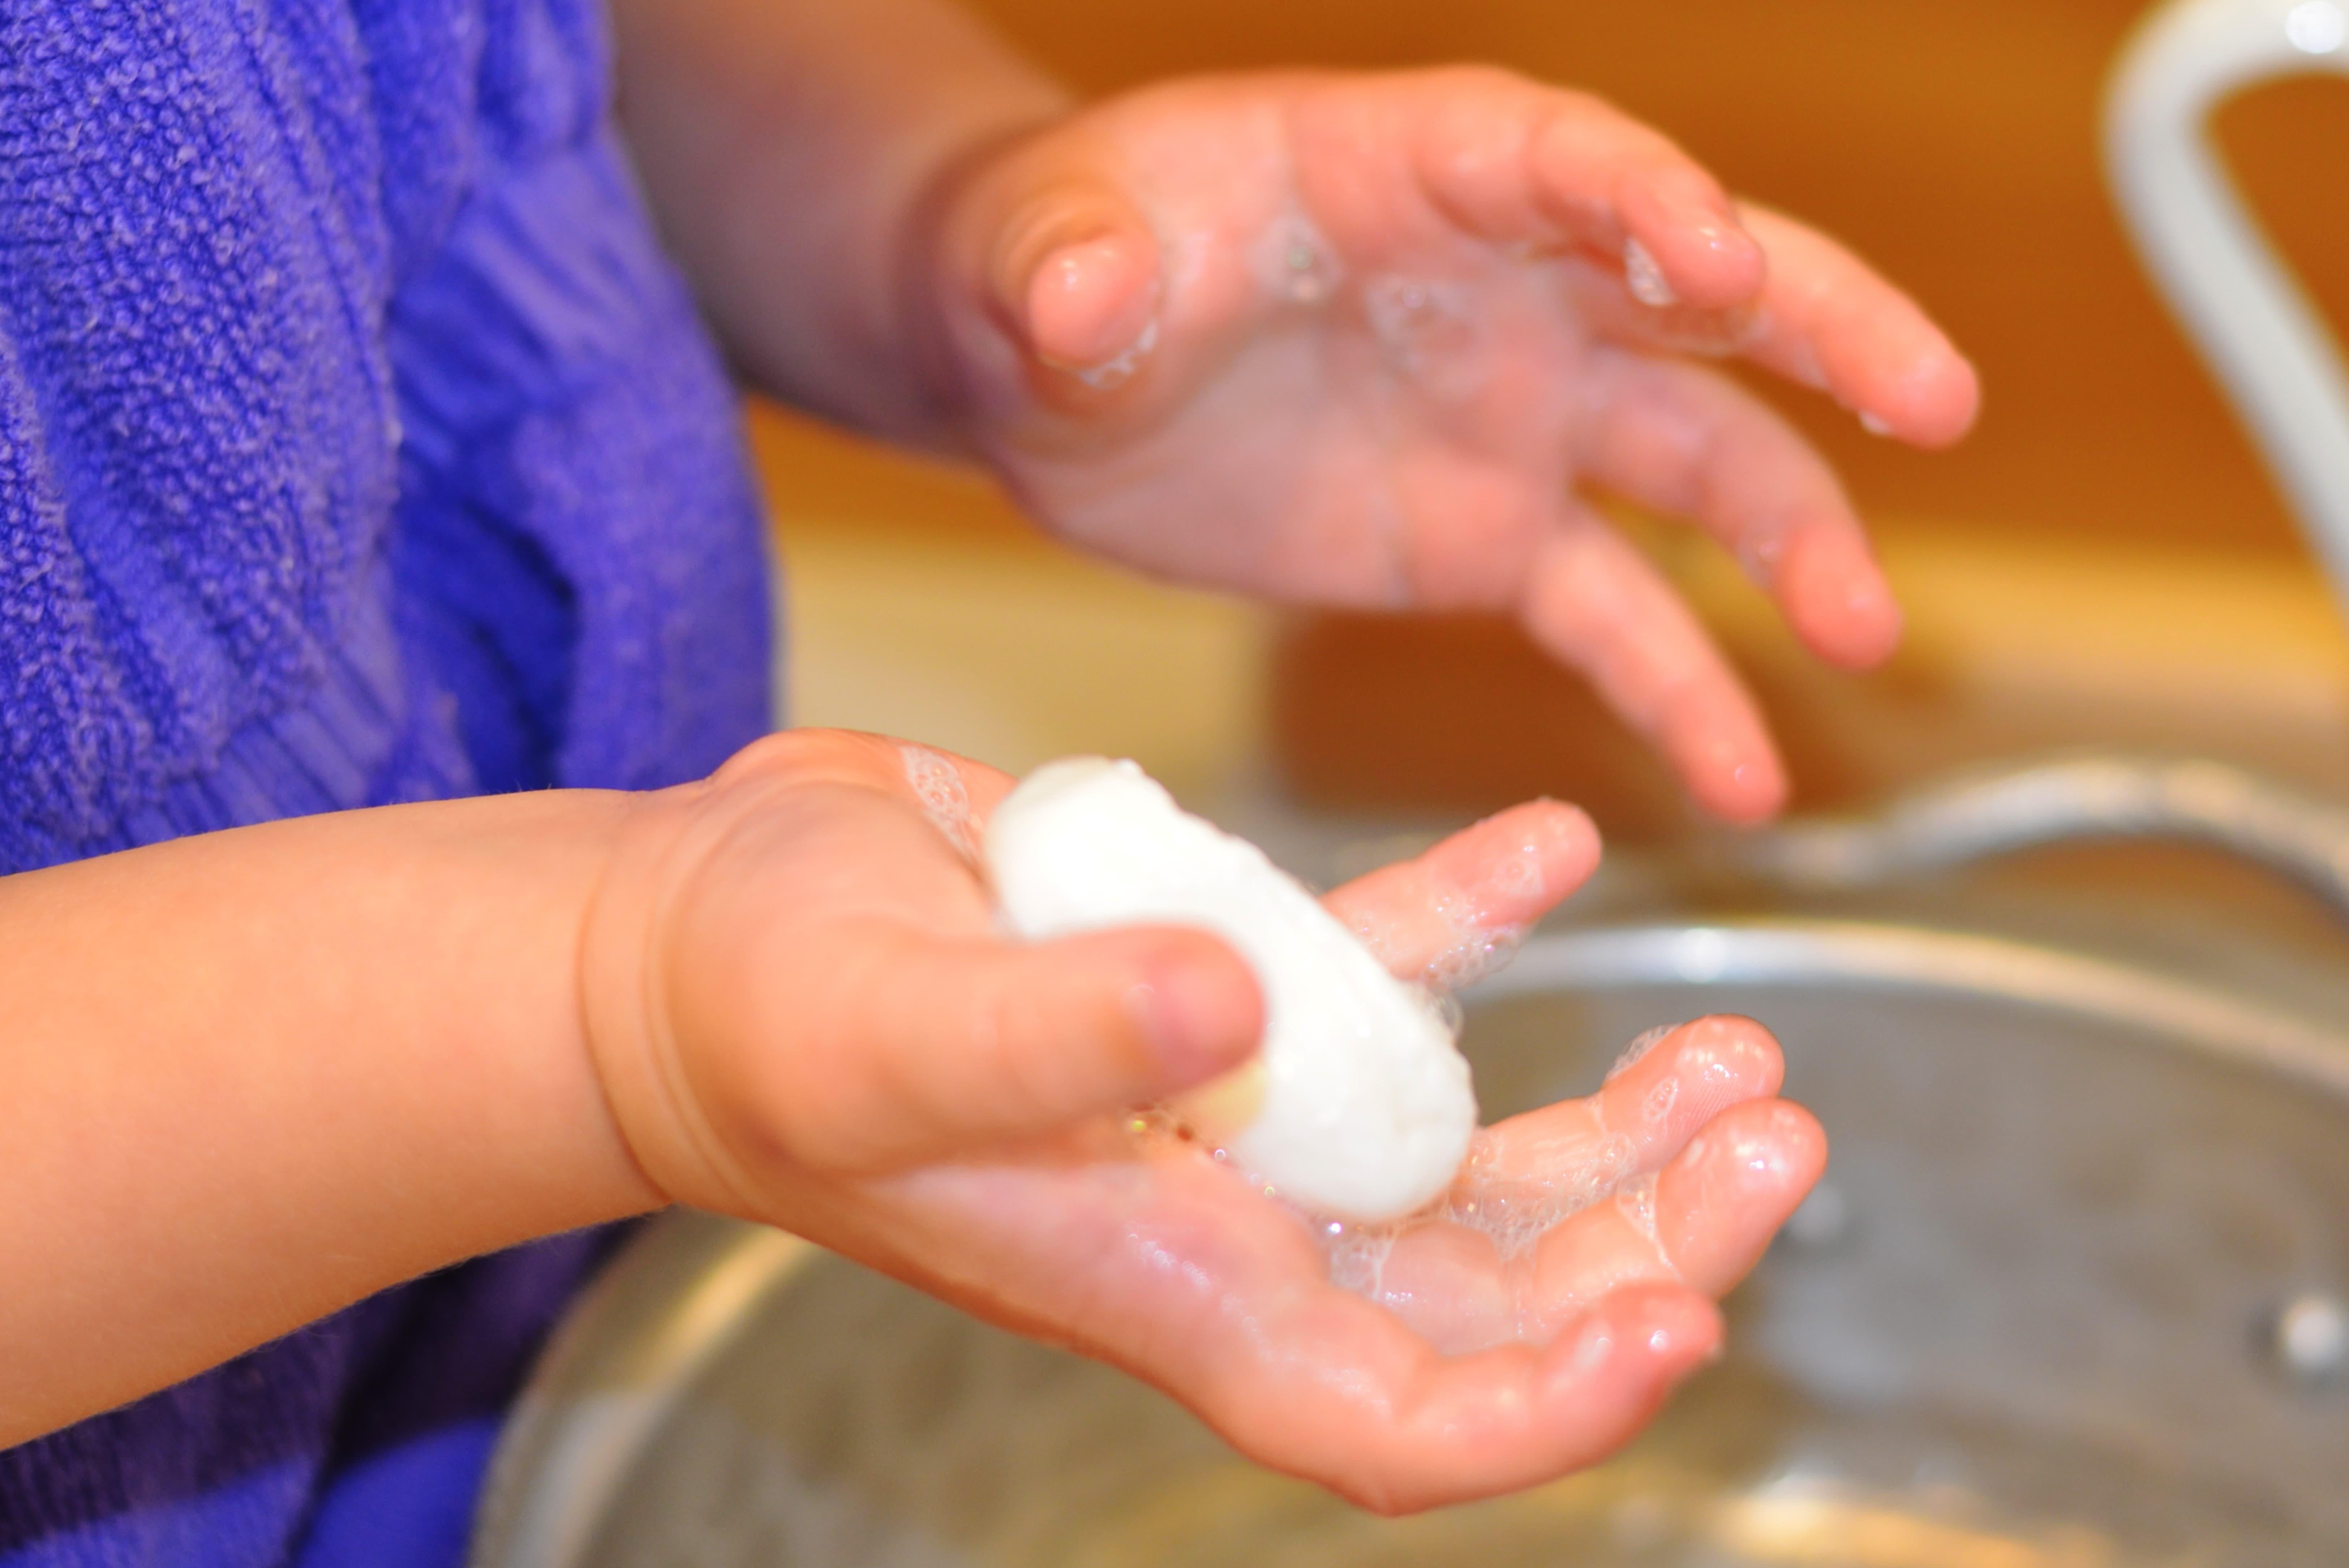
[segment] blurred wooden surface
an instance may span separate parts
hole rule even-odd
[[[2251,449],[2137,269],[2104,193],[2096,142],[2097,94],[2137,0],[1653,0],[1605,5],[1595,0],[977,0],[1012,38],[1088,92],[1175,72],[1302,63],[1381,67],[1476,57],[1600,92],[1672,134],[1737,188],[1839,234],[1921,298],[1978,361],[1988,390],[1982,426],[1961,450],[1927,457],[1871,439],[1812,398],[1780,399],[1836,461],[1879,535],[1912,618],[1909,643],[1887,672],[1848,678],[1808,662],[1723,561],[1680,534],[1650,536],[1754,682],[1786,746],[1805,807],[1863,799],[1964,762],[2082,743],[2209,752],[2349,791],[2349,643]],[[802,684],[822,721],[927,724],[1017,767],[1037,748],[1100,746],[1148,752],[1212,793],[1269,756],[1273,777],[1311,803],[1468,811],[1541,791],[1585,799],[1619,838],[1670,834],[1684,820],[1677,791],[1586,693],[1496,623],[1309,616],[1283,625],[1175,594],[1120,599],[1121,649],[1089,662],[1081,651],[1110,580],[1055,565],[985,484],[760,412],[753,428],[803,589]],[[2281,83],[2225,109],[2221,141],[2261,215],[2333,321],[2349,320],[2349,83]],[[947,623],[895,613],[892,583],[920,604],[959,584],[966,604]]]
[[[1848,809],[1971,765],[2087,747],[2216,756],[2319,789],[2349,792],[2349,641],[2323,580],[2287,555],[2167,544],[2117,552],[2103,542],[2065,542],[1967,530],[1908,527],[1887,533],[1883,559],[1909,618],[1904,645],[1886,668],[1861,678],[1833,672],[1802,650],[1762,596],[1714,552],[1686,540],[1655,542],[1655,551],[1711,625],[1759,697],[1789,759],[1797,810]],[[1691,811],[1660,762],[1575,679],[1551,666],[1509,626],[1480,617],[1410,623],[1360,616],[1319,616],[1296,624],[1278,652],[1272,729],[1288,783],[1304,799],[1349,809],[1479,811],[1546,792],[1581,802],[1616,840],[1671,838],[1691,825]]]

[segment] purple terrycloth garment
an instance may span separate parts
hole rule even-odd
[[[548,785],[650,788],[699,775],[766,727],[767,629],[759,519],[728,385],[643,214],[613,134],[598,0],[11,0],[0,8],[0,872],[16,872],[197,831],[317,810]],[[398,1290],[122,1410],[0,1454],[0,1565],[456,1563],[488,1446],[530,1355],[609,1238],[589,1234],[542,1243]]]

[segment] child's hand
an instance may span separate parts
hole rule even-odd
[[[968,848],[1010,781],[992,769],[868,737],[799,731],[760,743],[704,785],[655,798],[630,829],[585,940],[585,1017],[605,1087],[630,1149],[655,1186],[674,1200],[780,1223],[1020,1332],[1083,1348],[1167,1389],[1251,1456],[1381,1509],[1413,1509],[1526,1486],[1597,1460],[1623,1441],[1721,1338],[1713,1297],[1741,1276],[1818,1173],[1825,1143],[1808,1116],[1774,1099],[1781,1064],[1766,1034],[1738,1019],[1693,1024],[1618,1075],[1599,1096],[1522,1117],[1486,1135],[1463,1184],[1505,1202],[1604,1177],[1635,1177],[1625,1195],[1568,1217],[1507,1268],[1468,1231],[1435,1224],[1406,1234],[1386,1259],[1385,1309],[1333,1284],[1319,1241],[1304,1222],[1191,1143],[1133,1130],[1132,1110],[1226,1071],[1252,1051],[1262,1022],[1254,978],[1229,949],[1197,931],[1138,929],[1025,945],[999,937]],[[1579,813],[1547,802],[1516,809],[1330,896],[1330,904],[1410,976],[1535,919],[1588,874],[1598,846]]]
[[[1585,486],[1692,519],[1746,562],[1814,651],[1842,665],[1873,664],[1897,641],[1899,614],[1835,477],[1810,447],[1754,397],[1688,356],[1738,356],[1830,395],[1888,434],[1925,446],[1954,440],[1972,421],[1973,372],[1916,307],[1829,241],[1782,216],[1729,201],[1711,178],[1663,139],[1596,100],[1484,68],[1383,76],[1281,75],[1180,82],[1114,100],[1008,145],[949,188],[926,273],[943,377],[970,438],[1038,518],[1073,542],[1169,575],[1299,601],[1371,606],[1506,609],[1666,751],[1702,802],[1733,819],[1766,816],[1785,792],[1781,771],[1752,700],[1671,589],[1575,492]]]

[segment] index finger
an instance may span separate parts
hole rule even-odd
[[[1808,226],[1752,203],[1739,203],[1740,218],[1768,255],[1768,281],[1755,303],[1729,312],[1644,302],[1610,269],[1579,262],[1568,266],[1568,284],[1584,313],[1605,337],[1648,350],[1744,357],[1794,382],[1828,394],[1876,431],[1927,449],[1950,445],[1969,431],[1980,408],[1980,382],[1971,366],[1920,307],[1846,248]]]

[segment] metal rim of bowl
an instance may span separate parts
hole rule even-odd
[[[472,1568],[575,1568],[586,1559],[614,1497],[678,1401],[752,1320],[765,1298],[821,1250],[775,1229],[682,1210],[659,1218],[628,1245],[568,1316],[533,1372],[496,1450],[468,1561]],[[1673,923],[1568,930],[1537,935],[1505,970],[1469,992],[1471,1005],[1544,993],[1646,985],[1764,986],[1833,979],[1855,985],[2012,1001],[2050,1012],[2127,1026],[2173,1047],[2281,1075],[2349,1104],[2349,1035],[2211,986],[2175,980],[2124,962],[1983,934],[1878,923],[1777,918],[1704,923]]]

